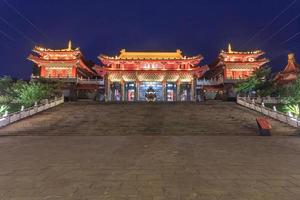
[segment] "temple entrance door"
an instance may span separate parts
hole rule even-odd
[[[121,89],[121,84],[117,82],[115,82],[111,84],[111,90],[112,94],[111,92],[111,97],[112,101],[120,101],[122,100]]]
[[[136,94],[135,89],[136,91],[135,86],[135,84],[133,82],[129,82],[125,84],[125,92],[126,90],[125,95],[126,95],[125,98],[127,101],[135,101],[135,92]]]
[[[187,83],[183,83],[181,84],[180,85],[180,101],[190,101],[191,99],[190,93],[191,91],[191,84]]]
[[[166,86],[166,100],[170,102],[175,101],[176,99],[176,84],[174,83],[167,83]]]
[[[139,100],[142,101],[146,101],[146,92],[150,87],[155,91],[156,97],[156,101],[163,101],[163,87],[161,82],[141,82],[139,88]]]

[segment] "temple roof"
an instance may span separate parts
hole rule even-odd
[[[78,60],[78,58],[77,57],[68,59],[46,59],[42,57],[31,54],[26,58],[29,60],[34,62],[38,64],[39,63],[66,63],[75,62],[75,64]]]
[[[299,63],[298,65],[296,62],[295,55],[292,53],[291,52],[288,56],[288,63],[284,70],[280,73],[298,73],[300,69]]]
[[[175,52],[126,52],[126,50],[124,49],[120,51],[120,55],[118,57],[121,59],[181,59],[183,58],[182,53],[180,50],[178,50]]]
[[[260,65],[260,66],[265,64],[271,61],[268,60],[270,59],[264,58],[260,59],[257,59],[252,61],[236,60],[230,61],[232,60],[222,61],[227,64],[225,65],[234,65],[238,64],[247,65],[256,65],[254,64]]]
[[[190,59],[195,59],[201,57],[199,54],[199,56],[191,57],[187,57],[182,55],[182,51],[181,50],[177,50],[174,52],[129,52],[124,49],[122,49],[119,55],[114,57],[104,56],[106,55],[101,55],[100,58],[108,59],[123,60],[171,60]]]
[[[69,40],[67,48],[63,49],[54,49],[46,48],[39,46],[35,46],[33,51],[38,52],[70,52],[79,51],[79,48],[73,49],[72,46],[72,42],[70,41]]]
[[[300,70],[300,65],[296,63],[295,55],[292,53],[291,52],[288,56],[288,63],[284,69],[284,70],[278,73],[274,78],[277,83],[282,84],[287,84],[297,79],[298,74],[299,76]]]
[[[232,48],[231,44],[228,44],[228,48],[227,51],[223,50],[221,50],[221,53],[225,54],[240,55],[260,55],[264,54],[264,52],[260,50],[250,51],[236,51],[232,50]]]
[[[219,75],[219,74],[223,74],[225,65],[224,64],[220,59],[216,59],[214,62],[208,65],[209,70],[208,70],[204,73],[203,78],[210,79],[215,77]]]
[[[39,66],[46,66],[50,67],[61,66],[77,66],[77,67],[89,72],[94,75],[95,73],[86,63],[79,49],[79,48],[74,49],[73,50],[71,41],[69,41],[66,49],[60,49],[56,50],[35,46],[33,50],[32,51],[36,53],[34,54],[30,54],[27,59],[33,62]]]

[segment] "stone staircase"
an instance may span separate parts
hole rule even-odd
[[[94,102],[76,102],[68,103],[46,111],[32,117],[13,124],[0,130],[1,135],[13,134],[18,135],[183,135],[253,135],[257,135],[257,126],[255,118],[261,114],[240,106],[233,102],[210,101],[203,103],[137,103],[115,104],[101,104]],[[297,134],[298,130],[289,126],[274,120],[270,119],[273,135],[293,135]]]

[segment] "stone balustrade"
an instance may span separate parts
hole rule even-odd
[[[274,109],[268,108],[264,106],[264,103],[260,104],[256,103],[255,100],[250,100],[252,101],[247,100],[247,98],[243,97],[237,97],[237,104],[238,104],[256,111],[272,118],[278,120],[282,122],[290,125],[294,127],[300,127],[300,121],[297,119],[284,113],[278,111]]]
[[[51,108],[61,104],[64,103],[64,97],[59,97],[61,98],[55,98],[55,99],[50,101],[46,100],[42,103],[38,105],[39,104],[35,104],[34,106],[24,109],[23,105],[21,109],[19,112],[15,112],[10,114],[5,114],[4,116],[0,117],[0,127],[3,127],[20,120],[27,117],[31,116],[35,114]]]

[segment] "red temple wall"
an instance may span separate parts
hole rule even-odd
[[[225,71],[227,72],[226,74],[226,78],[231,79],[245,79],[249,77],[252,73],[252,71],[248,70],[250,71],[242,71],[230,70]]]
[[[41,77],[45,77],[48,78],[46,77],[60,78],[71,77],[75,77],[76,75],[76,67],[74,72],[73,68],[70,69],[70,68],[63,69],[51,68],[46,67],[42,66],[41,68],[40,75]]]
[[[138,68],[140,66],[136,64],[124,64],[124,69],[129,70],[134,70]],[[122,66],[121,67],[122,69]]]

